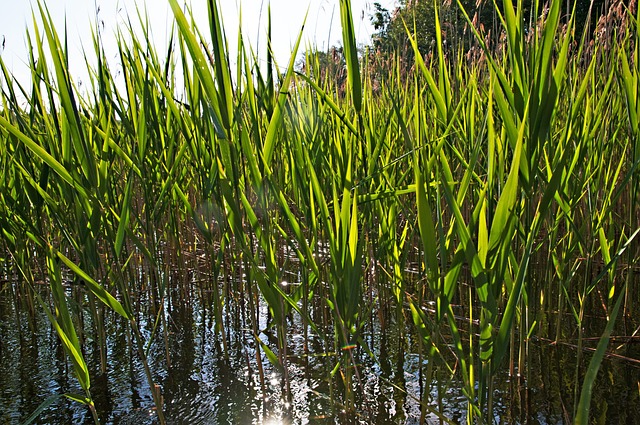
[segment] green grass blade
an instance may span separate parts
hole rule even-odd
[[[597,377],[598,371],[605,355],[611,334],[618,315],[619,309],[625,296],[624,286],[619,294],[616,302],[612,310],[604,331],[597,345],[596,350],[590,362],[585,375],[580,395],[579,403],[577,408],[577,412],[574,424],[579,425],[587,425],[590,423],[589,416],[590,408],[592,397],[592,390]]]
[[[214,120],[213,124],[216,129],[216,133],[221,139],[226,139],[230,136],[226,132],[226,126],[224,126],[218,102],[218,96],[215,85],[214,80],[209,68],[208,62],[205,57],[186,17],[182,11],[181,7],[176,0],[168,0],[172,9],[181,34],[194,62],[194,67],[197,75],[202,84],[206,94],[210,102],[211,112],[210,117]]]
[[[286,73],[280,87],[277,102],[272,116],[270,120],[265,141],[263,153],[263,160],[269,174],[277,137],[282,125],[283,113],[289,94],[290,86],[292,79],[297,52],[303,35],[304,24],[303,24],[292,52]]]
[[[54,249],[55,255],[73,271],[79,277],[83,279],[86,286],[92,292],[106,305],[126,319],[130,319],[133,317],[126,312],[120,303],[98,283],[79,267],[62,253]]]
[[[83,188],[71,175],[62,164],[58,161],[41,146],[23,133],[15,126],[5,119],[4,117],[0,116],[0,128],[4,129],[13,135],[43,161],[66,182],[78,191],[81,196],[85,197],[86,193]]]
[[[348,78],[352,99],[356,113],[360,114],[362,109],[362,86],[357,48],[355,38],[355,29],[353,21],[353,16],[351,6],[351,0],[340,0],[340,12],[342,28],[342,36],[344,52],[346,61]]]
[[[53,394],[45,399],[20,425],[29,425],[35,421],[38,417],[42,413],[50,407],[54,403],[64,396],[60,394]]]

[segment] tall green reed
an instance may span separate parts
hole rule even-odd
[[[59,40],[45,7],[39,7],[44,39],[36,29],[31,39],[31,91],[10,82],[12,77],[0,61],[7,87],[2,96],[0,182],[2,241],[27,285],[38,278],[37,262],[44,264],[51,292],[31,291],[34,309],[51,302],[59,311],[51,314],[85,395],[75,397],[91,407],[90,379],[82,354],[82,318],[66,307],[69,300],[61,275],[70,271],[81,284],[81,304],[86,305],[97,328],[114,312],[127,319],[160,417],[164,400],[147,358],[160,332],[164,335],[167,368],[171,367],[168,311],[174,295],[189,299],[192,285],[207,294],[221,351],[228,357],[234,303],[247,300],[262,393],[267,391],[264,360],[281,373],[287,397],[291,398],[289,367],[293,353],[289,325],[294,314],[304,322],[305,355],[311,336],[319,336],[344,390],[339,401],[351,414],[360,413],[361,354],[379,362],[382,351],[368,335],[397,326],[400,354],[416,334],[423,358],[422,421],[433,410],[443,419],[448,382],[459,381],[468,404],[467,422],[492,422],[495,384],[507,370],[528,383],[530,346],[543,331],[544,315],[571,313],[577,334],[578,356],[574,415],[577,421],[587,421],[591,390],[621,309],[633,282],[629,268],[637,262],[637,181],[635,53],[622,41],[612,50],[593,48],[572,39],[572,20],[562,22],[559,3],[553,3],[535,28],[524,27],[521,4],[506,3],[499,18],[505,39],[503,46],[489,46],[475,28],[478,55],[470,60],[463,52],[443,48],[445,35],[436,8],[436,49],[423,58],[412,35],[416,67],[358,52],[350,1],[340,1],[344,56],[326,70],[322,55],[305,52],[305,69],[295,71],[302,30],[286,68],[280,73],[268,46],[266,73],[238,30],[238,52],[230,53],[218,4],[208,1],[209,26],[204,34],[176,1],[169,1],[177,23],[164,58],[155,51],[143,13],[138,12],[143,34],[137,36],[132,23],[117,36],[124,83],[117,83],[102,46],[104,34],[96,29],[92,40],[98,66],[90,71],[88,95],[75,87],[66,62],[65,42]],[[585,376],[582,372],[585,312],[601,294],[607,325]],[[175,257],[192,262],[180,269],[185,273],[211,272],[204,283],[187,282],[185,289],[167,277]],[[106,368],[109,335],[96,328]],[[537,282],[531,271],[546,263],[548,283]],[[299,282],[284,283],[291,263],[299,267]],[[268,309],[271,323],[261,329],[260,310]],[[565,339],[558,319],[554,339]],[[17,101],[20,93],[29,99],[24,110]],[[295,262],[281,256],[285,248],[294,254]],[[621,64],[617,73],[609,68],[611,60]],[[618,162],[602,163],[601,157],[614,157]],[[412,278],[411,269],[418,268],[421,279]],[[153,323],[145,335],[141,323]],[[636,37],[630,29],[621,39]],[[275,343],[264,340],[275,332]]]

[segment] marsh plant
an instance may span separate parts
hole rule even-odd
[[[533,377],[531,345],[572,344],[577,360],[571,374],[575,391],[564,406],[563,420],[590,424],[592,393],[601,364],[612,355],[623,357],[637,333],[640,210],[639,55],[638,10],[619,3],[596,30],[575,38],[573,15],[564,17],[560,2],[532,5],[536,22],[525,24],[522,0],[495,9],[500,37],[488,38],[459,5],[474,41],[470,51],[446,47],[436,1],[434,21],[437,42],[427,55],[420,54],[413,21],[404,23],[414,51],[408,66],[400,56],[358,50],[350,1],[340,0],[343,57],[327,68],[327,56],[308,48],[298,69],[302,27],[288,64],[280,69],[268,49],[263,64],[237,31],[238,51],[230,51],[217,2],[208,1],[209,27],[200,28],[176,0],[168,0],[176,20],[167,52],[156,52],[144,14],[138,14],[141,32],[124,25],[117,34],[121,82],[104,52],[102,34],[97,25],[86,60],[90,81],[81,90],[68,67],[68,50],[42,1],[35,6],[33,30],[27,34],[31,80],[22,86],[0,60],[2,88],[0,116],[0,229],[2,290],[33,323],[22,332],[36,332],[38,312],[44,312],[65,353],[78,390],[57,394],[85,405],[95,424],[106,420],[94,403],[93,378],[108,371],[114,321],[127,328],[126,343],[147,383],[158,423],[165,423],[162,369],[176,367],[171,325],[177,304],[196,306],[212,319],[218,355],[229,362],[238,352],[232,345],[239,327],[249,334],[241,350],[265,394],[271,370],[281,377],[284,406],[291,406],[293,363],[320,357],[327,360],[333,421],[375,421],[366,393],[366,377],[388,364],[386,340],[419,356],[419,421],[453,422],[446,397],[453,386],[462,393],[466,423],[494,423],[497,381],[508,379],[526,394]],[[86,352],[98,352],[98,370],[89,370]],[[46,399],[27,421],[32,421],[54,401]],[[396,391],[407,392],[403,380],[392,383]],[[603,324],[587,335],[590,319]],[[302,346],[291,339],[302,334]]]

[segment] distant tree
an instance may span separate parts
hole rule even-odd
[[[380,53],[398,52],[410,56],[413,52],[406,29],[415,34],[419,51],[424,55],[433,50],[436,38],[435,13],[435,0],[401,0],[398,7],[392,11],[387,10],[378,2],[374,2],[374,12],[369,16],[376,33],[373,37],[373,49]],[[436,0],[438,7],[443,40],[448,47],[468,46],[474,43],[474,38],[456,0]],[[503,2],[508,0],[499,0],[494,3],[492,0],[460,0],[462,5],[476,28],[480,29],[482,34],[497,38],[501,29],[497,11],[501,11]],[[549,1],[563,1],[565,8],[563,21],[567,22],[575,5],[576,13],[575,28],[577,37],[581,36],[588,21],[592,30],[600,15],[617,0],[554,0]],[[542,12],[548,0],[526,0],[522,2],[524,22],[534,24],[536,18],[535,11]],[[629,0],[623,2],[629,4]]]
[[[382,52],[400,52],[409,55],[412,51],[407,29],[415,35],[418,48],[423,55],[434,49],[436,40],[435,7],[436,3],[432,0],[401,0],[399,6],[391,12],[383,7],[378,2],[374,3],[374,11],[370,18],[376,32],[373,38],[373,45],[376,50]],[[455,0],[437,0],[438,9],[443,40],[447,45],[452,46],[460,44],[467,45],[472,41],[472,34],[468,27],[467,23]],[[494,21],[493,2],[469,0],[461,0],[468,15],[475,21],[476,25],[488,26]]]
[[[406,25],[413,30],[414,21],[416,26],[416,34],[419,34],[418,43],[420,50],[424,52],[429,47],[430,39],[435,35],[435,28],[433,20],[433,2],[429,1],[413,2],[407,3],[407,0],[402,0],[399,6],[392,12],[382,7],[378,2],[374,3],[374,12],[371,21],[376,31],[373,38],[374,48],[378,51],[383,53],[396,52],[406,53],[411,47],[405,26]]]

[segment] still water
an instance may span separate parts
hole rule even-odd
[[[169,424],[308,424],[337,423],[418,424],[421,416],[420,398],[425,386],[423,373],[427,365],[408,326],[399,326],[393,318],[372,313],[363,341],[373,349],[369,352],[360,346],[352,350],[356,364],[355,394],[357,415],[345,417],[340,377],[332,374],[337,360],[330,328],[325,339],[306,331],[296,314],[288,322],[288,373],[291,391],[286,392],[283,372],[272,366],[261,349],[264,383],[262,387],[256,355],[256,341],[247,320],[248,310],[239,302],[228,303],[225,309],[226,345],[216,330],[212,310],[201,292],[194,291],[188,298],[175,293],[164,305],[165,333],[160,321],[144,320],[151,315],[140,313],[139,320],[145,339],[153,341],[146,349],[155,380],[162,387],[165,415]],[[0,294],[0,424],[21,424],[44,403],[49,403],[32,423],[49,424],[93,424],[91,416],[84,407],[61,396],[65,393],[81,392],[58,338],[43,313],[28,314],[12,284],[5,283]],[[576,368],[577,348],[566,340],[558,343],[539,337],[530,339],[526,374],[506,371],[497,377],[494,399],[496,423],[560,424],[569,422],[574,404],[576,373],[582,373],[592,354],[584,350],[582,366]],[[151,395],[127,323],[114,315],[105,314],[106,368],[102,371],[100,351],[91,331],[84,335],[85,356],[92,374],[92,394],[102,422],[108,424],[156,424],[157,420]],[[640,339],[612,341],[609,348],[621,347],[616,356],[606,358],[600,370],[592,403],[595,424],[640,424]],[[467,405],[456,376],[439,372],[428,388],[432,398],[425,416],[428,423],[439,423],[438,411],[452,423],[465,423]],[[276,336],[268,328],[268,311],[262,307],[259,316],[262,341],[276,351]],[[545,318],[550,328],[557,319],[551,316]],[[587,348],[596,346],[585,342]]]

